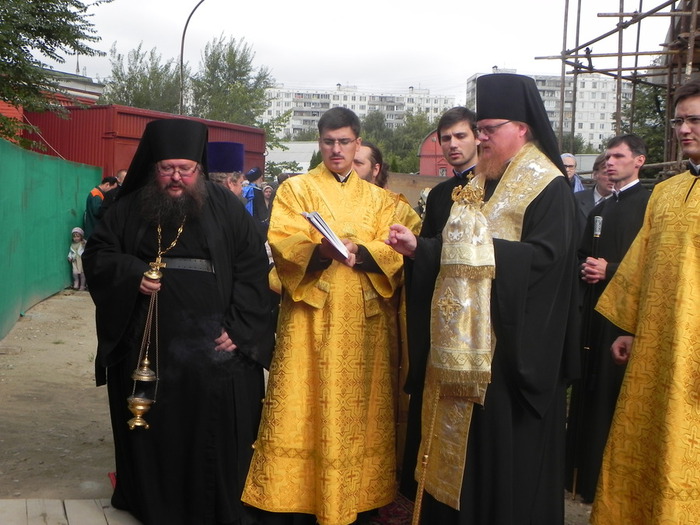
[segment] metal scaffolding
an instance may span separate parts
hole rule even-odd
[[[616,80],[616,92],[615,133],[621,133],[623,103],[622,82],[632,82],[631,117],[633,122],[637,87],[645,84],[662,88],[665,94],[666,122],[670,121],[675,87],[690,79],[692,75],[700,70],[694,59],[696,43],[700,44],[697,22],[699,0],[668,0],[645,10],[643,0],[639,0],[639,8],[633,12],[625,12],[624,0],[619,0],[619,10],[612,13],[597,13],[598,17],[618,18],[615,28],[581,44],[581,22],[594,15],[588,12],[582,16],[582,8],[586,0],[576,0],[576,17],[570,16],[571,0],[565,0],[562,52],[558,55],[536,58],[561,60],[561,99],[559,119],[560,147],[565,131],[564,122],[570,122],[570,133],[575,136],[578,79],[580,75],[595,73],[612,77]],[[642,22],[653,17],[667,17],[670,21],[668,31],[658,50],[640,50],[640,41]],[[671,128],[667,124],[665,131],[664,165],[678,165],[680,158]],[[616,51],[594,54],[593,46],[607,40],[606,45],[617,36]],[[574,48],[568,48],[570,18],[575,25]],[[573,76],[570,92],[566,89],[566,76]],[[636,29],[633,40],[624,37]]]

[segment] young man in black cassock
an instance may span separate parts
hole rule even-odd
[[[598,299],[614,274],[641,227],[651,192],[641,185],[638,175],[646,159],[646,145],[640,137],[630,134],[613,137],[607,144],[604,167],[609,178],[615,184],[612,196],[598,204],[589,215],[579,251],[581,280],[584,284],[582,316],[582,374],[580,380],[573,382],[567,430],[567,449],[566,488],[581,495],[584,502],[591,503],[594,498],[604,450],[626,366],[614,362],[609,348],[618,336],[628,334],[594,311]],[[596,220],[600,225],[600,232],[595,231]]]
[[[451,297],[433,297],[434,304],[450,307],[434,309],[429,366],[433,366],[434,343],[444,335],[439,328],[444,312],[465,316],[465,325],[474,330],[492,329],[494,335],[488,356],[488,380],[479,402],[459,392],[471,391],[472,383],[448,385],[452,394],[439,399],[442,404],[471,405],[471,420],[459,433],[447,427],[434,427],[423,417],[422,450],[428,452],[424,468],[421,455],[417,474],[438,482],[425,484],[420,521],[425,524],[496,525],[564,524],[563,482],[564,441],[567,379],[578,373],[577,353],[576,210],[554,135],[533,79],[511,74],[484,75],[477,80],[477,138],[482,142],[476,176],[469,185],[484,192],[482,211],[492,236],[496,278],[491,282],[490,308],[475,308],[468,298],[457,306]],[[421,244],[405,230],[395,224],[388,240],[399,252],[420,262],[445,260],[441,239]],[[435,473],[435,465],[450,467]],[[465,336],[465,350],[469,353],[469,342]],[[424,398],[424,410],[432,410]],[[413,280],[421,278],[414,269]],[[484,366],[483,354],[478,365]]]
[[[98,385],[107,382],[116,456],[116,485],[112,499],[114,508],[127,510],[146,525],[239,524],[253,523],[239,500],[258,426],[264,389],[263,367],[269,364],[272,340],[269,322],[267,263],[264,241],[242,203],[226,189],[207,180],[207,127],[198,122],[175,119],[150,122],[146,128],[117,201],[93,234],[84,254],[85,269],[91,283],[90,293],[96,305],[98,345],[96,368]],[[143,417],[150,427],[126,425],[132,416],[126,399],[135,394],[156,400]],[[135,382],[131,372],[145,364],[141,351],[145,326],[152,327],[148,359],[157,381]],[[162,272],[161,276],[149,272],[149,266]],[[151,297],[158,297],[151,311]]]

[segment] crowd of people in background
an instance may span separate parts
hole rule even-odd
[[[395,192],[379,146],[362,140],[359,117],[346,108],[331,108],[317,124],[322,162],[305,174],[267,183],[259,166],[245,172],[240,144],[208,141],[206,126],[186,119],[159,120],[148,124],[130,167],[104,179],[88,195],[83,226],[72,229],[69,257],[75,290],[88,289],[97,307],[96,383],[108,385],[117,470],[112,506],[128,511],[146,524],[358,525],[372,523],[399,498],[413,509],[414,523],[458,525],[564,524],[564,489],[592,505],[592,523],[700,524],[700,403],[698,393],[700,328],[693,294],[698,285],[700,198],[696,185],[700,163],[700,80],[677,87],[672,125],[691,170],[657,185],[652,193],[639,179],[647,157],[645,141],[631,133],[611,138],[593,164],[590,182],[583,184],[574,154],[561,152],[533,79],[516,74],[491,74],[477,78],[477,112],[460,106],[446,111],[437,123],[437,141],[453,173],[422,196],[417,212],[404,196]],[[314,228],[305,215],[317,212],[324,224]]]

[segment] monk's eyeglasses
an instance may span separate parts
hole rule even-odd
[[[180,177],[189,177],[193,175],[197,170],[199,164],[195,164],[189,167],[166,165],[157,165],[159,175],[166,177],[170,177],[177,173],[178,173]]]
[[[513,121],[508,120],[501,123],[495,125],[491,125],[477,126],[476,129],[477,135],[482,134],[489,136],[495,134],[498,129],[508,123]]]

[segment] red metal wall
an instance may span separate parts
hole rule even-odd
[[[45,144],[45,153],[76,162],[98,166],[103,169],[103,176],[113,175],[120,169],[128,168],[146,124],[153,120],[164,118],[183,118],[200,121],[209,127],[209,141],[230,141],[245,144],[245,158],[244,167],[246,171],[256,166],[264,168],[265,135],[262,129],[240,125],[176,115],[116,105],[96,105],[88,107],[69,106],[69,119],[63,119],[50,112],[36,113],[26,112],[27,120],[41,129],[41,135],[27,135],[32,139]]]
[[[442,150],[437,138],[437,132],[433,131],[423,141],[419,150],[419,174],[425,176],[437,176],[448,177],[452,175],[451,167],[445,159],[443,155]]]

